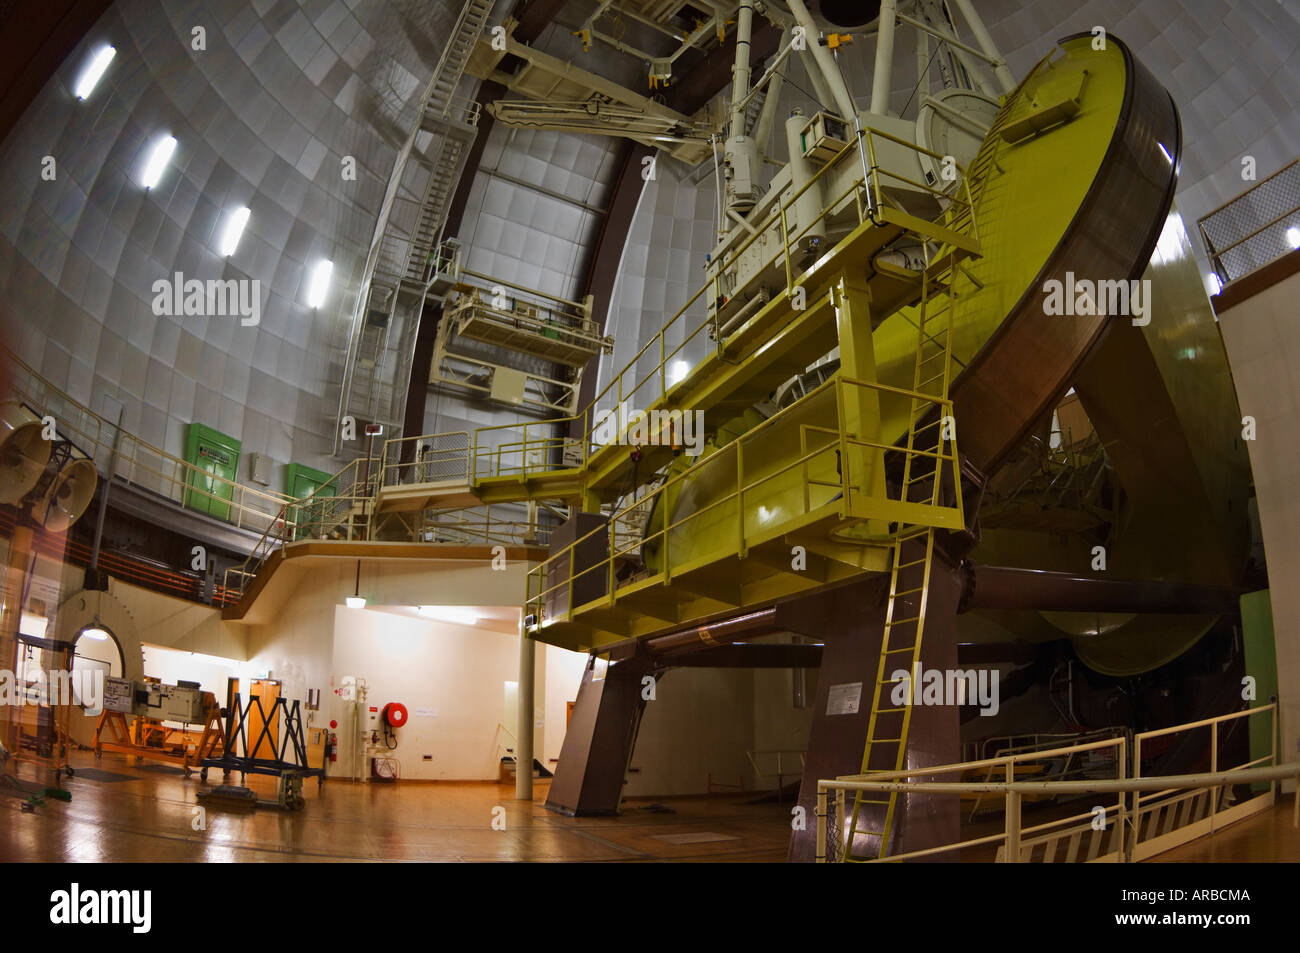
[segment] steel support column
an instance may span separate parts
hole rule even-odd
[[[646,700],[642,697],[642,679],[656,671],[656,665],[642,652],[630,658],[608,663],[594,656],[589,657],[565,736],[555,774],[546,803],[547,809],[571,816],[611,815],[618,812],[625,780]]]

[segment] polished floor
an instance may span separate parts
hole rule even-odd
[[[1293,795],[1282,795],[1271,810],[1245,819],[1214,834],[1162,853],[1148,862],[1156,863],[1300,862],[1300,828],[1294,825]]]
[[[89,755],[77,755],[72,764],[127,776],[129,780],[99,782],[81,773],[65,784],[74,796],[69,804],[50,800],[34,814],[21,815],[19,798],[0,797],[0,861],[344,862],[375,861],[489,862],[504,861],[783,861],[787,852],[789,807],[730,796],[629,801],[619,818],[565,818],[544,809],[546,782],[537,783],[533,803],[515,801],[513,786],[482,782],[391,785],[328,781],[319,793],[315,780],[306,784],[304,811],[287,813],[274,808],[208,808],[205,819],[196,815],[196,792],[209,786],[156,766],[128,765],[123,757],[107,755],[97,765]],[[274,798],[274,779],[252,776],[245,782],[264,798]],[[35,776],[25,766],[20,775],[26,781]],[[207,830],[194,829],[201,818]]]
[[[0,796],[0,861],[340,862],[379,861],[492,862],[504,861],[731,862],[781,862],[786,856],[791,805],[755,801],[754,795],[629,800],[618,818],[566,818],[544,810],[546,782],[538,782],[533,803],[515,801],[513,786],[482,782],[390,785],[329,781],[319,793],[314,781],[306,785],[306,807],[302,812],[210,806],[200,815],[195,795],[207,786],[168,767],[127,763],[126,758],[108,755],[99,763],[81,753],[72,762],[78,769],[95,768],[107,775],[83,771],[66,783],[72,802],[49,800],[33,814],[22,814],[20,798]],[[1300,831],[1292,826],[1291,799],[1288,795],[1274,809],[1155,858],[1165,862],[1300,861]],[[274,798],[274,780],[255,776],[245,782],[265,798]],[[25,765],[19,775],[29,786],[36,783],[32,769]]]

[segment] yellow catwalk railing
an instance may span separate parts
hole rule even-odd
[[[311,500],[284,501],[250,562],[234,572],[236,584],[246,581],[270,549],[303,535],[374,538],[386,524],[418,535],[429,514],[532,501],[561,502],[609,517],[529,574],[526,609],[549,641],[587,647],[775,597],[826,585],[865,571],[888,571],[897,540],[917,528],[960,529],[964,527],[952,403],[946,396],[951,375],[951,288],[963,261],[979,255],[971,186],[963,174],[952,190],[936,189],[883,168],[875,159],[878,140],[944,160],[944,156],[869,128],[772,209],[717,263],[713,275],[577,416],[388,440],[366,476],[355,462]],[[626,431],[609,440],[598,413],[633,402],[648,414],[707,413],[711,433],[835,348],[841,346],[841,372],[788,408],[731,440],[715,439],[688,469],[677,464],[670,428],[629,454]],[[723,323],[715,312],[690,329],[688,313],[703,298],[720,309],[741,304],[723,297],[721,281],[765,235],[773,252],[761,267],[785,285],[750,314],[747,305]],[[870,332],[898,309],[916,306],[917,339],[911,388],[876,381]],[[796,260],[799,243],[815,222],[833,216],[842,238],[805,268]],[[813,221],[791,226],[791,208],[815,183],[826,182],[837,169],[836,192]],[[864,280],[862,263],[901,241],[920,252],[921,268],[880,267]],[[703,333],[714,339],[707,355],[678,382],[667,371]],[[905,212],[892,189],[929,194],[933,207],[946,209],[933,221]],[[881,432],[884,405],[904,424],[888,437]],[[694,509],[676,510],[684,489],[698,496]],[[631,567],[635,550],[655,555],[643,568]],[[843,336],[851,335],[860,361],[846,356]],[[659,521],[641,532],[648,513],[657,506]],[[638,375],[637,367],[649,355],[654,367]],[[792,548],[805,550],[798,566],[791,561]],[[871,165],[853,174],[864,153]],[[597,542],[595,560],[585,554]]]
[[[960,187],[949,193],[887,170],[876,161],[876,140],[888,141],[943,162],[945,157],[878,130],[865,129],[859,134],[872,161],[869,169],[828,201],[817,218],[791,233],[787,214],[802,195],[843,162],[855,162],[860,151],[856,138],[753,228],[751,234],[717,264],[713,279],[701,286],[580,413],[570,416],[476,428],[468,454],[470,480],[484,499],[548,498],[555,494],[578,501],[584,489],[603,488],[607,497],[626,475],[628,464],[617,443],[600,440],[601,412],[629,404],[648,411],[674,409],[709,410],[719,398],[719,371],[742,390],[747,369],[737,359],[792,333],[795,292],[802,288],[811,304],[813,292],[834,282],[836,272],[855,272],[863,257],[904,235],[913,237],[932,258],[925,271],[933,276],[938,258],[947,269],[980,252],[970,185],[959,165]],[[715,317],[688,329],[691,309],[700,301],[723,299],[720,278],[765,236],[775,244],[786,287],[742,326],[722,335]],[[804,235],[836,208],[852,202],[858,227],[806,272],[798,272],[792,251]],[[873,278],[882,293],[874,295],[873,317],[876,322],[916,297],[921,275],[892,269]],[[922,190],[948,206],[935,223],[904,212],[885,190],[892,184]],[[681,380],[673,381],[670,367],[685,356],[700,334],[716,336],[712,359],[697,366]],[[639,370],[647,357],[655,358],[651,368]],[[767,392],[756,392],[751,403],[763,398]]]
[[[466,448],[461,488],[483,503],[556,499],[608,517],[607,523],[584,534],[529,575],[527,609],[548,642],[588,647],[771,597],[810,589],[865,571],[888,571],[895,538],[916,526],[958,530],[964,527],[952,405],[946,397],[951,375],[952,285],[964,260],[979,255],[973,200],[964,172],[956,189],[938,190],[885,169],[876,160],[877,140],[942,157],[870,128],[772,209],[716,266],[713,275],[581,412],[575,416],[478,428]],[[839,345],[844,334],[858,336],[859,363],[843,357],[839,376],[738,438],[711,446],[688,468],[676,466],[682,413],[707,414],[711,432]],[[766,235],[775,251],[768,265],[785,285],[751,314],[689,316],[701,299],[720,308],[740,303],[724,299],[721,279]],[[915,305],[916,343],[912,388],[888,386],[874,379],[870,330],[900,308]],[[450,478],[440,486],[403,483],[386,475],[374,506],[379,513],[419,506],[466,505]],[[815,222],[850,209],[846,235],[803,271],[796,262],[796,247]],[[663,425],[630,454],[625,431],[610,439],[605,414],[629,404]],[[791,226],[789,213],[800,197],[834,169],[842,173],[834,195],[813,221]],[[862,263],[901,240],[920,250],[923,268],[878,267],[864,280]],[[934,222],[909,214],[891,197],[891,185],[929,194],[945,211]],[[704,333],[714,338],[708,354],[678,382],[668,372]],[[881,436],[881,404],[889,404],[906,422],[898,440]],[[639,539],[622,529],[656,505],[661,523]],[[804,545],[808,567],[791,567],[791,541]],[[384,451],[385,460],[416,457],[393,441]],[[687,489],[696,497],[693,511],[676,512],[674,507]],[[863,153],[872,163],[861,175],[850,174]],[[641,569],[633,566],[637,549],[652,556]],[[401,442],[436,442],[446,435],[430,435]]]
[[[947,440],[940,449],[908,448],[857,438],[836,424],[849,391],[888,391],[934,408],[939,416],[951,416],[951,402],[868,382],[832,378],[808,396],[834,395],[832,427],[798,423],[798,405],[786,409],[654,489],[530,571],[525,612],[533,616],[543,639],[557,634],[549,631],[566,623],[583,622],[612,634],[595,642],[613,641],[615,634],[639,635],[682,620],[674,606],[708,599],[726,587],[733,591],[732,607],[747,604],[746,584],[755,582],[757,573],[779,570],[790,592],[814,588],[860,572],[856,565],[813,557],[806,569],[791,566],[789,535],[814,538],[859,522],[883,518],[908,540],[909,525],[962,529],[961,499],[941,500],[940,488],[960,485],[955,441]],[[669,501],[703,476],[730,487],[705,505],[621,547],[607,545],[619,526],[650,499]],[[867,450],[876,460],[893,453],[911,462],[923,457],[931,475],[932,495],[918,503],[916,483],[910,500],[902,498],[902,486],[888,488],[885,496],[865,492],[853,448]],[[776,462],[748,449],[765,445],[769,435],[798,426],[799,454]],[[659,570],[621,581],[619,567],[641,548],[657,552]],[[600,558],[579,563],[577,553],[590,551],[593,542],[605,552]],[[898,541],[881,537],[862,543],[894,550]],[[599,595],[592,599],[581,599],[593,586]],[[677,556],[690,540],[687,558]]]

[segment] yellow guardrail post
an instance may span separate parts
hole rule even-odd
[[[743,435],[734,441],[736,452],[737,486],[737,505],[738,527],[737,552],[740,558],[747,557],[747,551],[745,529],[744,492],[743,445],[744,439]]]
[[[615,560],[617,545],[617,537],[615,529],[615,520],[612,516],[607,525],[608,538],[607,542],[608,582],[607,605],[612,608],[616,602],[615,593],[616,583]]]
[[[787,211],[783,204],[780,210],[780,220],[787,293],[792,295],[794,284],[792,262],[790,254]]]

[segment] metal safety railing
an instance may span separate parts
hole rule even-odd
[[[380,475],[379,486],[390,487],[406,484],[437,483],[452,481],[467,482],[470,475],[470,435],[468,431],[451,431],[429,435],[388,439],[384,444],[377,465]]]
[[[712,302],[723,300],[722,274],[739,263],[743,255],[766,234],[777,241],[784,270],[786,294],[792,296],[801,279],[791,250],[812,228],[852,202],[858,227],[870,221],[880,225],[879,208],[899,206],[887,193],[888,182],[897,182],[928,193],[947,207],[936,223],[958,234],[978,240],[974,198],[963,166],[954,166],[967,196],[963,199],[882,167],[876,158],[876,139],[891,142],[942,162],[946,157],[881,131],[864,128],[804,184],[769,213],[738,246],[725,254],[714,266],[714,276],[702,285],[581,411],[575,415],[475,429],[472,450],[475,477],[514,476],[585,467],[592,454],[605,445],[599,438],[604,412],[628,404],[648,408],[661,404],[678,382],[668,370],[702,333],[712,332],[720,349],[726,345],[716,313],[688,331],[685,327],[691,309],[710,291]],[[792,235],[788,212],[805,193],[842,162],[856,162],[863,148],[870,157],[870,167],[824,205],[818,215]],[[638,382],[632,379],[644,357],[657,354],[657,359]],[[560,430],[576,429],[582,436],[572,441],[555,435]],[[680,334],[683,339],[673,347],[668,342]],[[930,245],[922,242],[929,264]],[[565,456],[561,451],[571,444],[571,453]]]
[[[1032,731],[992,736],[979,740],[963,742],[963,752],[973,755],[968,760],[982,760],[1001,754],[1011,754],[1060,747],[1068,740],[1078,743],[1109,737],[1132,734],[1128,729],[1120,725],[1086,731]]]
[[[424,511],[416,533],[419,541],[468,545],[547,546],[556,521],[519,518],[517,505],[508,504],[504,506],[488,505],[472,509]]]
[[[746,750],[746,756],[757,779],[776,778],[778,798],[783,793],[786,778],[798,778],[802,776],[805,766],[806,753],[801,749],[767,749],[763,750]]]
[[[93,459],[100,474],[162,496],[177,505],[188,506],[199,500],[211,503],[199,512],[225,511],[224,521],[238,528],[259,532],[273,528],[290,496],[254,487],[221,476],[167,452],[118,427],[116,423],[88,408],[54,385],[6,348],[2,357],[10,370],[10,391],[39,414],[53,417],[57,432]],[[116,443],[116,460],[109,474]]]
[[[373,496],[376,477],[364,477],[365,458],[359,458],[347,464],[307,496],[286,502],[259,539],[244,562],[223,572],[223,586],[236,602],[269,558],[285,544],[309,538],[314,539],[340,538],[347,539],[364,538],[362,512]]]
[[[477,127],[481,114],[482,106],[475,98],[456,95],[450,95],[445,98],[445,103],[440,105],[435,99],[431,98],[425,101],[422,116],[423,121],[435,125],[442,122],[450,122],[472,127]]]
[[[816,809],[816,861],[839,862],[854,858],[847,845],[848,793],[948,796],[1001,796],[1004,806],[1003,831],[858,862],[885,862],[939,857],[961,851],[997,851],[992,859],[1002,862],[1104,861],[1129,862],[1144,859],[1274,806],[1278,780],[1300,776],[1300,763],[1277,764],[1276,703],[1216,717],[1133,735],[1132,775],[1128,776],[1130,743],[1125,736],[968,762],[849,776],[818,781]],[[1219,725],[1260,715],[1271,715],[1270,754],[1223,770],[1218,768],[1217,741],[1211,741],[1211,772],[1195,774],[1141,776],[1141,749],[1143,741],[1211,726],[1216,739]],[[1015,781],[1016,766],[1094,751],[1113,760],[1116,777],[1104,779]],[[1089,810],[1028,825],[1022,815],[1023,802],[1031,798],[1049,799],[1082,794],[1114,794],[1114,800],[1092,806]],[[991,770],[1004,773],[1005,781],[929,781],[920,779]],[[1231,804],[1222,792],[1238,784],[1264,786],[1264,792]],[[1300,828],[1300,797],[1298,793],[1293,823]]]
[[[810,399],[825,391],[835,396],[836,418],[831,426],[796,423],[801,404],[791,405],[613,513],[608,520],[533,568],[528,575],[525,613],[532,613],[540,626],[570,620],[584,605],[575,604],[575,590],[588,590],[595,579],[602,596],[584,603],[613,606],[619,599],[619,567],[638,550],[653,550],[658,570],[637,580],[638,585],[670,581],[676,571],[730,556],[745,556],[750,548],[818,520],[879,519],[908,525],[921,516],[960,529],[962,504],[941,499],[942,486],[957,484],[960,470],[954,443],[946,442],[939,451],[911,448],[859,437],[845,429],[846,392],[886,394],[929,405],[945,416],[951,415],[951,401],[882,384],[835,377],[809,393]],[[657,528],[650,527],[629,542],[619,542],[619,524],[635,517],[633,510],[672,501],[687,479],[696,480],[706,471],[719,483],[734,473],[734,488],[678,519],[667,514]],[[870,481],[890,457],[897,461],[922,457],[936,476],[931,501],[919,502],[905,479],[886,486],[883,492]],[[767,455],[754,449],[773,429],[794,422],[799,432],[799,454],[774,467]],[[774,519],[765,506],[773,489],[785,490],[784,519]],[[605,555],[579,565],[577,552],[589,550],[597,540]],[[698,540],[708,538],[714,548],[704,553]],[[676,555],[679,548],[689,548],[689,563]],[[557,615],[550,606],[564,606]]]
[[[448,462],[382,463],[389,453],[397,460],[402,440],[393,440],[383,453],[368,461],[364,456],[345,465],[308,496],[286,502],[243,563],[224,571],[223,584],[227,602],[237,602],[270,557],[286,544],[308,540],[325,541],[351,541],[368,540],[467,545],[546,546],[556,518],[521,518],[519,504],[443,509],[428,508],[408,513],[377,513],[375,503],[384,479],[431,477],[424,482],[436,482],[433,471],[418,468],[433,467],[443,474]],[[460,469],[452,471],[451,479],[464,479],[465,448],[446,448],[449,460],[459,453]]]
[[[1091,741],[1131,735],[1126,728],[1112,727],[1085,732],[1039,732],[1000,736],[987,739],[981,745],[981,757],[988,758],[994,755],[1023,755],[1061,747],[1064,739],[1071,739],[1076,745]],[[1055,757],[1046,765],[1034,764],[1030,765],[1048,775],[1038,780],[1064,780],[1096,770],[1095,752],[1071,751],[1062,756]],[[974,820],[985,800],[983,793],[975,799],[969,817]],[[995,781],[996,765],[989,765],[982,780],[990,782]]]
[[[1296,159],[1234,198],[1197,220],[1197,227],[1215,273],[1222,286],[1300,247],[1300,159]]]
[[[590,356],[612,349],[613,338],[600,333],[594,321],[577,305],[561,299],[546,299],[542,293],[466,270],[464,276],[484,283],[485,287],[471,286],[448,310],[446,319],[462,329],[474,330],[473,322],[482,322],[487,326],[566,344]],[[506,294],[506,290],[526,293],[528,299]]]

